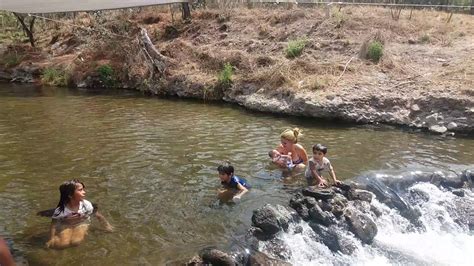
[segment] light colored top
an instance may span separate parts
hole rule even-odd
[[[76,225],[83,222],[90,222],[90,217],[92,214],[94,209],[92,203],[87,200],[83,200],[79,202],[79,208],[77,212],[75,212],[71,210],[66,206],[65,206],[63,211],[61,211],[59,207],[56,208],[52,217],[52,219],[59,221],[60,223],[64,223],[70,225]],[[80,214],[79,215],[78,219],[74,219],[70,221],[66,220],[66,218],[69,218],[78,214]]]
[[[305,177],[309,177],[308,178],[312,177],[310,167],[314,165],[314,167],[319,175],[320,176],[322,176],[323,171],[327,171],[329,173],[333,168],[329,160],[325,157],[324,156],[321,162],[317,162],[312,156],[312,158],[308,160],[308,165],[305,172]]]

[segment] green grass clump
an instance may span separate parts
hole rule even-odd
[[[220,85],[224,87],[228,87],[232,84],[233,68],[231,64],[229,63],[225,63],[224,66],[223,70],[219,73],[218,80],[219,85]]]
[[[24,57],[23,55],[20,55],[15,51],[11,52],[9,52],[3,55],[3,56],[0,60],[0,64],[4,66],[5,68],[9,68],[14,67],[20,64],[22,61]]]
[[[114,87],[116,84],[115,73],[113,69],[110,65],[106,64],[104,65],[102,65],[97,68],[97,71],[99,75],[99,78],[102,83],[105,87]]]
[[[62,70],[59,70],[55,68],[45,68],[42,73],[41,78],[42,83],[47,85],[65,87],[68,85],[69,81],[69,75],[66,71]]]
[[[307,40],[305,39],[299,39],[295,40],[289,41],[288,45],[286,49],[286,56],[289,58],[294,58],[300,56],[307,43]]]
[[[383,44],[378,41],[373,41],[369,44],[367,52],[367,58],[377,63],[379,61],[383,54]]]
[[[424,35],[420,37],[419,41],[422,43],[426,43],[430,42],[430,36],[428,34],[424,34]]]

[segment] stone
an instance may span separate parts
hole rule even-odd
[[[335,221],[332,216],[332,213],[326,212],[322,210],[319,206],[320,205],[317,205],[310,209],[309,210],[309,216],[312,221],[319,223],[323,225],[328,226],[331,224],[335,223]]]
[[[447,132],[448,129],[444,126],[436,125],[434,125],[429,127],[429,130],[436,133],[442,134],[446,132]]]
[[[420,111],[420,107],[416,104],[414,104],[411,106],[411,110],[415,112]]]
[[[232,257],[226,253],[217,249],[213,247],[209,247],[202,249],[199,254],[202,259],[204,264],[218,265],[227,266],[231,266],[236,265],[236,264]]]
[[[451,122],[447,125],[447,129],[449,130],[453,130],[457,128],[458,127],[457,123],[453,122]]]
[[[349,225],[350,231],[364,243],[367,244],[371,244],[376,235],[378,231],[377,227],[374,221],[367,215],[361,213],[354,210],[350,210],[345,212],[345,217]]]
[[[269,235],[273,235],[279,232],[281,229],[279,225],[278,220],[276,214],[271,206],[267,204],[263,207],[253,211],[252,219],[252,223],[254,227],[260,228],[263,232],[264,233]]]
[[[358,189],[352,189],[348,191],[348,195],[347,196],[349,200],[358,200],[365,201],[370,203],[372,200],[373,195],[369,191]]]
[[[464,190],[460,189],[458,189],[450,191],[455,195],[459,197],[464,197],[465,195],[465,194]]]
[[[310,186],[302,190],[303,195],[315,198],[317,200],[322,199],[320,200],[325,200],[330,199],[334,197],[334,192],[330,189],[321,189],[315,186]]]

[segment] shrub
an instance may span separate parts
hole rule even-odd
[[[2,59],[1,57],[1,64],[6,68],[8,68],[16,66],[19,64],[20,64],[24,57],[23,55],[19,55],[16,51],[12,52],[9,52],[5,54],[4,55]]]
[[[218,80],[219,85],[226,87],[229,87],[232,83],[233,68],[231,64],[229,63],[225,63],[223,70],[219,73]]]
[[[68,85],[69,81],[69,74],[64,70],[59,70],[55,68],[45,68],[42,73],[41,78],[42,83],[48,85],[65,87]]]
[[[306,39],[296,39],[298,40],[293,40],[289,42],[286,50],[286,54],[288,58],[294,58],[301,55],[301,54],[303,50],[306,45],[307,41]]]
[[[369,44],[367,52],[367,58],[377,63],[379,61],[383,54],[383,44],[378,41],[373,41]]]
[[[105,87],[113,87],[116,85],[116,81],[114,71],[112,67],[110,65],[106,64],[104,65],[102,65],[97,68],[97,71],[99,75],[99,78],[102,83]]]
[[[428,34],[424,34],[424,35],[420,37],[419,41],[422,43],[428,43],[430,40],[430,36]]]

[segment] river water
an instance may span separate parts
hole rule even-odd
[[[297,118],[250,112],[235,106],[184,100],[148,98],[133,92],[97,92],[0,84],[0,235],[8,239],[18,260],[26,260],[32,265],[99,265],[156,265],[181,261],[189,258],[202,248],[211,245],[226,249],[236,236],[243,235],[251,223],[252,211],[266,203],[287,205],[290,193],[304,185],[302,176],[288,177],[269,163],[267,151],[278,144],[280,132],[289,127],[301,127],[304,135],[300,142],[309,151],[312,144],[322,142],[329,147],[328,155],[340,179],[347,179],[371,171],[450,170],[457,171],[474,166],[474,139],[467,137],[447,138],[385,126],[351,125],[305,118]],[[114,233],[100,231],[100,226],[93,226],[85,242],[78,247],[59,251],[44,249],[50,220],[34,215],[37,211],[55,207],[59,198],[58,187],[64,180],[78,178],[86,184],[87,199],[98,204],[102,213],[116,228]],[[220,185],[215,167],[228,160],[235,166],[237,175],[246,177],[253,187],[238,205],[218,204],[215,191]],[[383,231],[379,236],[389,238],[391,231]],[[303,263],[295,258],[292,262],[296,264]]]

